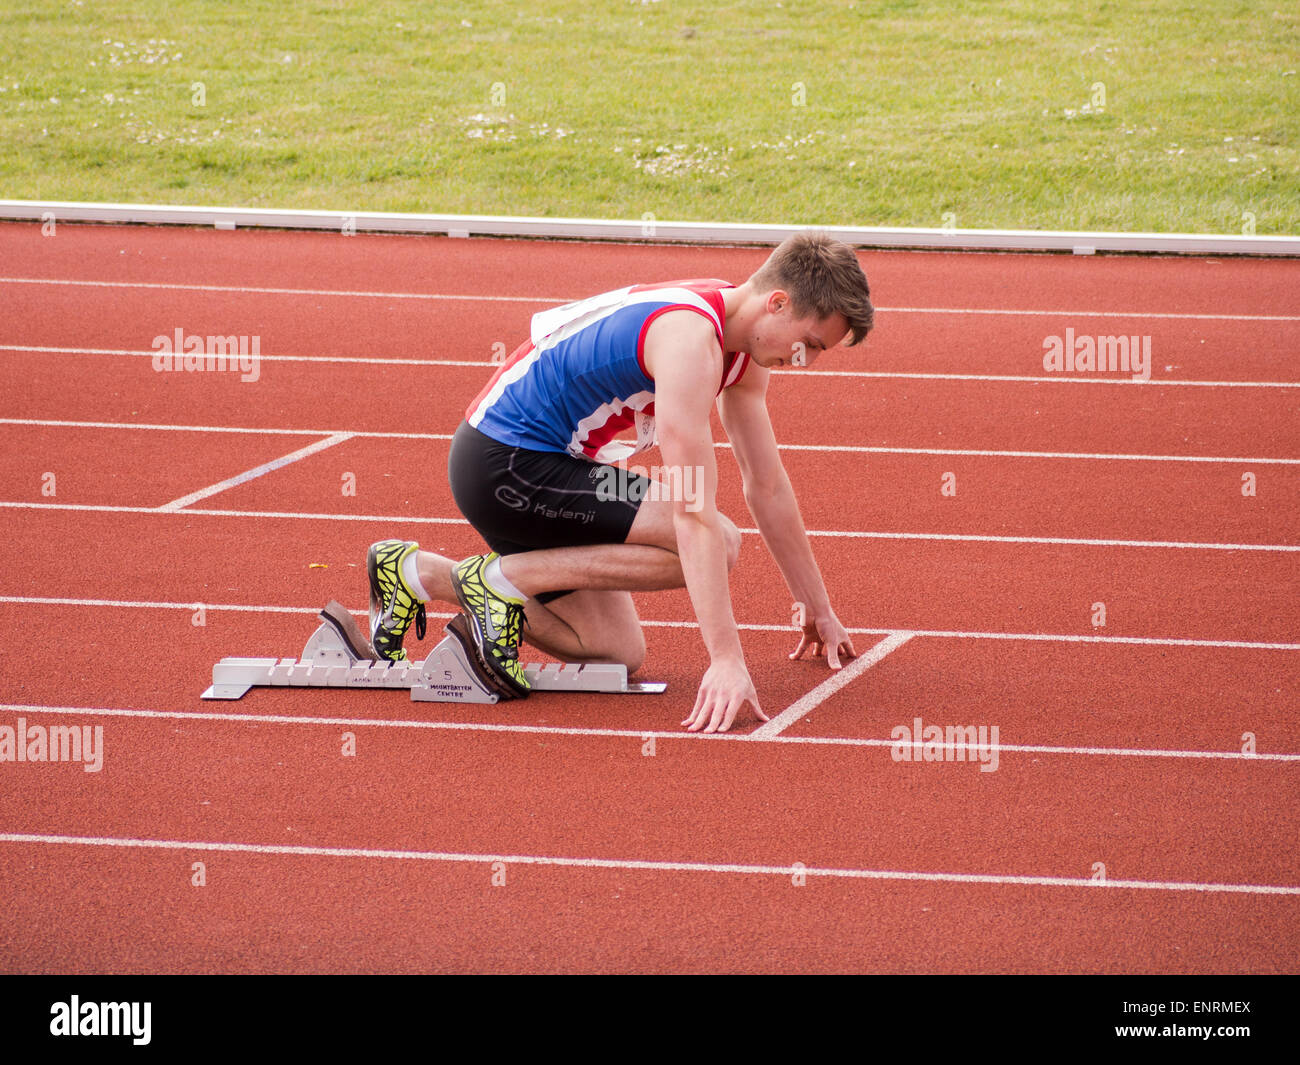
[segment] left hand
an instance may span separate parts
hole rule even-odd
[[[808,617],[803,627],[798,647],[789,657],[792,661],[801,658],[805,650],[811,648],[813,655],[819,657],[824,654],[831,669],[841,670],[840,653],[853,657],[857,655],[847,631],[831,611],[820,617]]]
[[[755,715],[764,723],[770,719],[761,709],[753,683],[742,658],[723,658],[712,662],[702,680],[693,712],[681,724],[693,733],[703,729],[705,733],[728,732],[740,711],[747,705],[752,705]]]

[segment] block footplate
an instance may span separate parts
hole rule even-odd
[[[345,607],[333,601],[320,612],[322,622],[305,645],[301,659],[225,657],[213,666],[212,685],[201,694],[204,699],[238,700],[253,686],[289,687],[409,689],[413,701],[497,703],[502,697],[494,681],[468,656],[460,641],[451,633],[438,643],[423,662],[393,662],[377,659],[367,639]],[[600,692],[626,694],[662,693],[666,683],[628,682],[626,666],[612,663],[550,664],[533,663],[523,666],[534,691]]]

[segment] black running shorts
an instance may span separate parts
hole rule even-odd
[[[651,482],[642,475],[619,469],[617,480],[611,475],[612,468],[563,453],[534,451],[502,444],[462,421],[454,436],[449,450],[448,475],[453,498],[461,512],[492,549],[503,556],[543,548],[624,543]],[[542,603],[568,593],[560,591],[537,595]],[[618,491],[608,490],[616,482]]]

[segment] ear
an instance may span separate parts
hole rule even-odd
[[[764,309],[771,314],[778,314],[791,303],[789,295],[785,290],[779,289],[774,289],[768,293],[765,298]]]

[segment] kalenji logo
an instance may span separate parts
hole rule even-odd
[[[1064,337],[1049,335],[1043,340],[1043,369],[1050,372],[1085,373],[1130,373],[1135,381],[1148,382],[1151,374],[1151,336],[1104,336],[1084,335],[1076,336],[1072,328],[1067,328]]]
[[[177,326],[173,336],[159,335],[154,338],[151,345],[155,352],[152,361],[153,370],[160,372],[221,372],[225,371],[240,372],[242,382],[255,382],[260,377],[260,336],[213,336],[187,335]]]
[[[151,1039],[151,1003],[99,1002],[82,1002],[74,994],[68,1002],[56,1002],[51,1005],[50,1033],[54,1036],[131,1036],[134,1045],[148,1045]]]
[[[703,509],[702,495],[703,469],[699,467],[667,467],[655,466],[648,469],[638,466],[624,468],[608,466],[595,471],[596,496],[603,501],[622,500],[640,503],[643,499],[654,501],[683,501],[687,512],[698,512]]]

